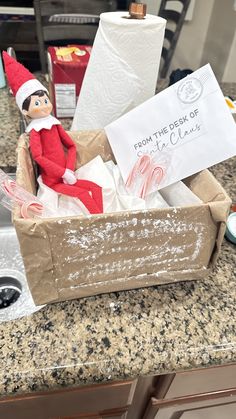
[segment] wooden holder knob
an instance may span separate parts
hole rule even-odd
[[[131,18],[136,19],[144,19],[144,18],[146,15],[146,11],[147,7],[146,4],[140,3],[134,3],[132,2],[129,7],[129,13]]]

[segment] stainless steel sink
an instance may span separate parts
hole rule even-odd
[[[14,226],[11,221],[11,212],[0,205],[0,322],[4,322],[20,318],[24,316],[27,316],[37,311],[43,307],[35,305],[28,286],[18,241]]]

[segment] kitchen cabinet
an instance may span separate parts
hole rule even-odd
[[[143,418],[144,419],[202,419],[204,418],[211,419],[215,418],[215,412],[222,408],[223,410],[225,419],[236,417],[236,365],[228,365],[219,367],[196,370],[162,376],[155,394],[149,400]]]
[[[27,394],[29,395],[11,397],[0,400],[0,418],[9,419],[81,419],[125,419],[129,407],[132,403],[134,392],[136,386],[137,380],[127,381],[108,384],[101,384],[77,388],[65,389],[51,392],[37,393]]]
[[[236,415],[236,364],[232,365],[201,369],[171,374],[167,374],[158,376],[142,377],[132,380],[115,382],[104,384],[96,384],[82,387],[59,389],[61,390],[27,394],[29,395],[6,397],[0,400],[0,418],[11,419],[133,419],[215,419],[215,413],[222,409],[224,419],[234,419]]]
[[[227,418],[234,419],[236,416],[236,388],[232,389],[216,392],[212,392],[186,397],[177,398],[169,401],[159,400],[152,398],[149,404],[145,415],[143,419],[203,419],[203,413],[207,419],[214,419],[216,412],[219,416],[219,408],[222,407],[223,413],[222,418],[226,419]]]

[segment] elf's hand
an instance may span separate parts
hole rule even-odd
[[[63,178],[63,182],[66,184],[68,184],[72,185],[76,183],[77,181],[77,179],[73,171],[69,169],[66,169],[62,177]]]

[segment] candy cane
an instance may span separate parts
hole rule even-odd
[[[154,182],[158,184],[159,185],[164,176],[164,169],[160,166],[152,164],[151,164],[150,168],[149,168],[147,176],[144,181],[139,196],[144,199],[147,193],[151,186]]]
[[[21,214],[23,218],[31,218],[30,213],[30,212],[34,213],[32,214],[38,216],[42,215],[43,207],[43,205],[39,203],[35,202],[31,201],[33,202],[27,203],[29,204],[24,203],[21,207]]]
[[[143,181],[139,195],[140,198],[144,198],[154,181],[159,185],[165,174],[164,167],[157,164],[152,161],[150,155],[142,155],[137,161],[133,167],[127,179],[126,183],[126,187],[132,186],[135,180],[139,174],[144,175],[144,181]]]
[[[134,182],[135,179],[140,172],[142,175],[146,173],[150,165],[151,160],[149,155],[144,155],[140,157],[139,158],[133,167],[125,183],[126,187],[130,187]]]
[[[30,210],[33,214],[38,215],[42,214],[43,209],[43,205],[40,203],[36,201],[32,200],[28,202],[25,202],[23,197],[20,195],[22,191],[27,192],[20,188],[14,180],[6,179],[2,182],[2,188],[7,196],[9,196],[12,200],[17,202],[18,203],[20,207],[21,215],[23,218],[30,218],[30,216],[29,212]]]

